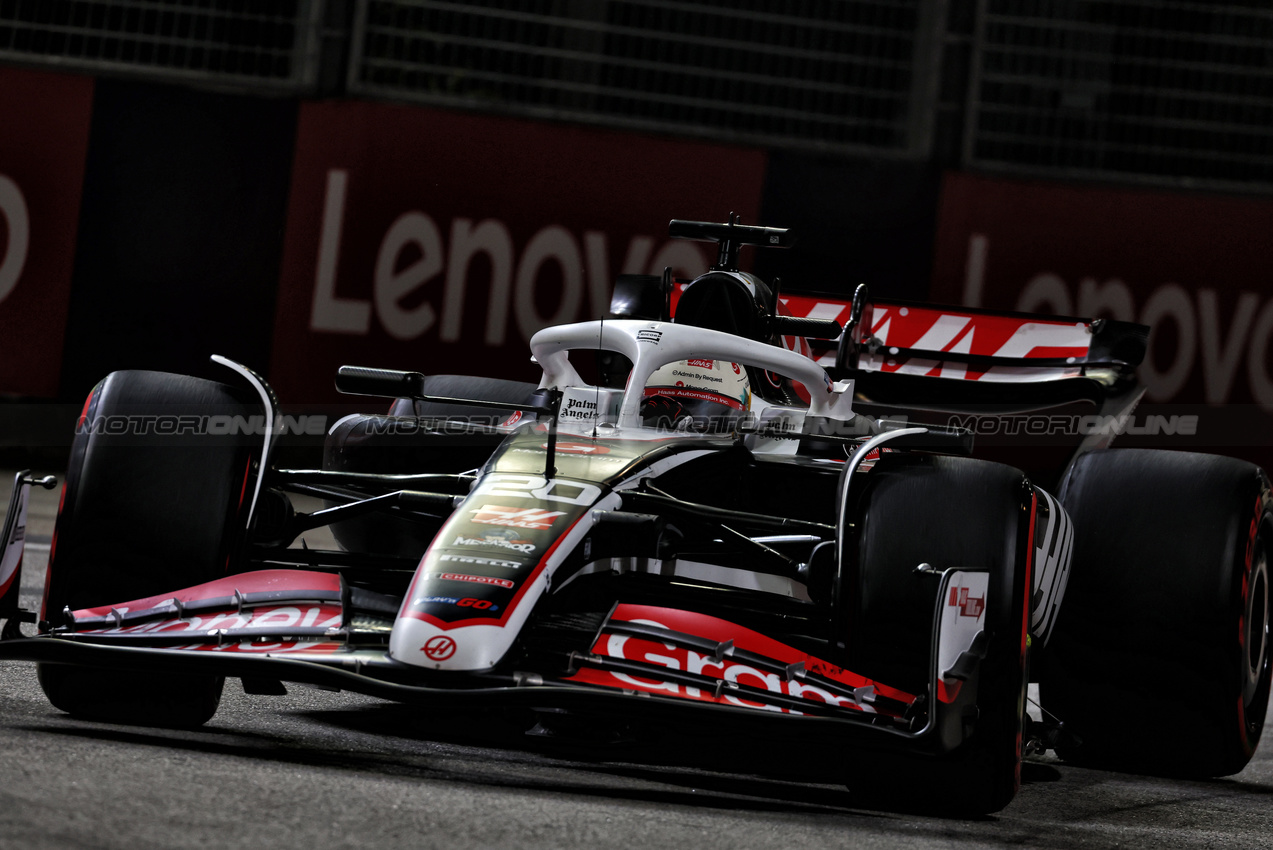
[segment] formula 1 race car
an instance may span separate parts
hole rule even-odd
[[[598,726],[631,722],[796,740],[862,795],[909,798],[939,811],[979,815],[1007,806],[1019,787],[1023,753],[1054,747],[1064,758],[1131,771],[1212,777],[1242,770],[1261,736],[1270,688],[1268,553],[1273,516],[1269,479],[1258,467],[1225,456],[1108,448],[1108,433],[1080,435],[1061,457],[1025,446],[1016,467],[981,456],[972,440],[982,420],[1037,412],[1109,418],[1129,411],[1141,395],[1133,373],[1145,352],[1148,329],[1134,324],[872,301],[863,285],[849,297],[780,293],[737,267],[740,246],[789,247],[790,232],[731,221],[724,224],[672,221],[671,235],[720,243],[713,268],[691,282],[656,276],[620,277],[607,319],[541,329],[529,344],[544,377],[534,383],[343,366],[335,380],[342,392],[393,399],[390,413],[349,415],[329,429],[321,470],[278,467],[278,403],[263,378],[222,357],[227,383],[146,371],[113,372],[89,394],[73,441],[40,616],[16,609],[22,514],[32,477],[18,475],[0,565],[0,616],[8,616],[0,658],[38,661],[39,680],[52,705],[77,717],[169,726],[197,726],[215,714],[225,677],[238,677],[249,694],[285,693],[283,682],[309,683],[429,706],[505,706],[543,724],[564,716]],[[327,525],[340,546],[328,552],[294,544],[301,534]],[[1027,714],[1029,682],[1040,682],[1044,722]],[[38,635],[24,636],[17,624],[39,620]],[[298,511],[296,495],[322,507]]]

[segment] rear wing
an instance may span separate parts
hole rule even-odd
[[[753,275],[738,272],[738,249],[744,245],[788,249],[795,239],[787,229],[744,226],[733,213],[726,223],[671,221],[668,229],[671,236],[718,242],[718,258],[708,273],[693,281],[674,280],[668,268],[662,276],[621,275],[615,285],[609,318],[674,320],[684,295],[688,309],[680,320],[766,342],[777,342],[812,358],[836,379],[865,373],[906,375],[985,384],[1036,384],[1086,378],[1108,389],[1134,381],[1135,371],[1147,352],[1148,326],[1105,319],[1048,316],[896,301],[873,302],[864,283],[844,296],[779,292],[777,279],[771,288]]]
[[[810,327],[831,328],[824,336],[796,336],[784,326],[768,323],[769,331],[786,348],[803,353],[838,379],[848,373],[896,374],[984,383],[1040,383],[1086,377],[1108,388],[1132,380],[1146,352],[1151,329],[1141,324],[1104,319],[1052,316],[908,302],[874,302],[861,284],[850,296],[782,292],[763,312],[810,321]],[[693,281],[673,280],[668,276],[623,275],[617,282],[610,310],[611,318],[648,318],[675,321],[681,298]],[[735,325],[762,329],[767,324],[750,319]]]
[[[1107,386],[1131,379],[1146,353],[1149,327],[1129,322],[1043,315],[899,301],[874,301],[861,285],[850,298],[824,294],[780,293],[776,313],[797,318],[836,322],[844,331],[830,338],[783,336],[782,344],[809,357],[837,377],[847,371],[896,374],[993,383],[1037,383],[1087,377]],[[633,308],[636,281],[627,280],[613,315],[636,315],[644,311]],[[664,311],[673,317],[688,281],[671,281]],[[657,278],[648,278],[645,311],[656,316],[664,296],[657,295]]]
[[[1110,320],[1046,316],[896,301],[867,302],[857,323],[852,321],[853,300],[824,295],[782,294],[779,310],[797,317],[835,320],[852,336],[847,346],[840,340],[797,340],[807,346],[809,356],[824,367],[974,381],[1012,383],[1051,381],[1088,376],[1108,385],[1131,376],[1145,355],[1149,329],[1144,325]]]

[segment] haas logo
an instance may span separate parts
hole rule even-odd
[[[455,653],[457,648],[455,641],[451,638],[443,635],[439,635],[430,638],[421,649],[429,659],[436,661],[442,661],[451,658]]]
[[[564,515],[565,511],[550,511],[534,508],[518,508],[496,505],[484,505],[479,508],[471,509],[474,515],[472,521],[476,523],[489,524],[529,529],[544,530],[550,529],[557,518]]]
[[[948,606],[960,608],[960,616],[980,618],[985,609],[985,597],[971,597],[968,587],[951,587]]]

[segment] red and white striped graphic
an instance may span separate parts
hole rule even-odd
[[[1008,381],[1045,380],[1079,375],[1089,351],[1092,331],[1090,324],[1082,321],[972,312],[950,307],[906,305],[875,302],[870,329],[862,329],[863,336],[873,341],[873,351],[864,350],[858,366],[866,370],[969,380]],[[818,296],[793,295],[782,298],[787,311],[798,317],[832,319],[844,325],[850,317],[851,303]],[[984,369],[971,368],[969,364],[940,357],[944,353],[1020,360],[1021,364],[997,364]],[[813,341],[814,359],[823,366],[835,364],[835,347],[831,342]],[[1065,360],[1065,364],[1030,364],[1031,360]]]

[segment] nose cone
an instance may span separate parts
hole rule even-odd
[[[429,669],[462,672],[479,672],[491,669],[496,665],[508,647],[506,630],[499,626],[478,625],[455,628],[445,630],[423,620],[406,617],[398,620],[390,640],[390,656],[396,661]]]

